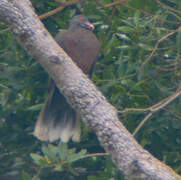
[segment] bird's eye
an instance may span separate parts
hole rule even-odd
[[[80,17],[79,20],[82,21],[85,19],[82,17]]]

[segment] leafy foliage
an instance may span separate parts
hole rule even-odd
[[[73,14],[82,13],[89,17],[94,23],[96,27],[95,32],[102,45],[102,50],[92,78],[95,83],[108,99],[120,112],[120,119],[129,130],[133,132],[146,115],[145,111],[123,111],[127,108],[146,109],[175,93],[180,87],[181,71],[180,73],[181,61],[181,29],[179,29],[181,21],[181,1],[177,0],[159,0],[155,1],[149,0],[133,0],[126,3],[118,4],[117,1],[108,0],[94,1],[89,0],[67,7],[59,13],[43,20],[43,22],[52,35],[55,35],[59,28],[66,28],[69,19]],[[41,143],[31,135],[37,116],[47,94],[48,89],[47,82],[48,76],[36,61],[31,57],[20,47],[4,23],[0,23],[0,163],[0,174],[9,178],[26,180],[33,179],[84,179],[92,180],[93,179],[123,179],[111,161],[109,157],[104,156],[96,157],[97,153],[103,153],[104,151],[100,146],[95,136],[87,127],[83,127],[82,141],[78,144],[73,143],[43,146],[41,147]],[[181,174],[181,104],[179,97],[171,103],[153,114],[135,136],[141,145],[155,156],[169,165],[177,172]],[[40,0],[36,1],[32,0],[33,5],[38,15],[40,15],[56,8],[66,1],[48,1]],[[87,155],[86,150],[88,154],[92,153],[91,158],[83,158]]]
[[[48,147],[44,146],[42,147],[42,151],[44,155],[44,156],[39,155],[34,153],[31,153],[31,156],[33,160],[34,160],[36,164],[43,168],[46,167],[48,167],[52,165],[55,166],[54,170],[61,171],[64,169],[63,166],[67,165],[71,166],[71,163],[80,159],[84,158],[84,156],[86,152],[87,151],[83,149],[78,153],[74,152],[77,150],[75,148],[69,149],[68,149],[67,145],[60,142],[58,146],[56,146],[49,144]]]

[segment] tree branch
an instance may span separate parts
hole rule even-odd
[[[140,68],[141,70],[144,66],[145,68],[145,65],[149,62],[151,58],[154,54],[158,48],[159,44],[170,36],[180,31],[181,29],[180,27],[178,28],[177,29],[172,31],[165,35],[161,38],[158,40],[153,49],[151,53],[150,54],[142,64]]]
[[[8,24],[11,30],[21,45],[28,53],[39,61],[39,62],[54,80],[57,86],[65,96],[75,110],[80,113],[81,117],[86,124],[94,130],[101,144],[104,148],[111,156],[114,162],[121,171],[125,175],[126,179],[143,179],[147,180],[151,179],[158,180],[179,180],[180,178],[175,172],[163,163],[153,157],[138,144],[133,137],[119,121],[115,108],[108,103],[103,95],[98,91],[94,85],[71,60],[61,48],[57,44],[39,20],[38,16],[33,12],[33,8],[28,0],[0,0],[0,16],[4,22]]]
[[[57,13],[61,11],[68,6],[71,6],[76,4],[80,2],[81,1],[83,0],[75,0],[73,1],[72,1],[64,3],[59,7],[55,9],[43,14],[39,16],[40,19],[44,19]]]
[[[179,90],[173,94],[167,98],[166,98],[158,103],[148,108],[147,108],[144,110],[148,109],[146,110],[149,111],[148,115],[144,118],[136,128],[133,133],[133,135],[134,137],[137,133],[145,123],[153,114],[154,113],[162,109],[166,106],[172,102],[178,97],[181,95],[181,90]]]
[[[133,135],[134,137],[137,133],[145,123],[153,114],[162,109],[166,106],[172,102],[181,95],[181,92],[180,87],[175,93],[168,97],[162,100],[156,104],[153,105],[147,108],[127,108],[121,111],[117,111],[120,113],[137,112],[144,113],[148,113],[145,117],[139,124],[136,128],[133,133]]]
[[[134,7],[126,5],[130,0],[118,0],[114,2],[109,4],[104,5],[104,7],[108,8],[117,6],[121,6],[120,5],[125,7],[129,9],[133,9],[132,10],[140,12],[148,16],[154,16],[154,14],[152,14],[141,9],[138,9]],[[163,20],[159,18],[157,18],[158,21],[172,24],[180,24],[180,22],[173,21],[167,20]]]

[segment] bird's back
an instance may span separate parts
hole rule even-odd
[[[58,43],[64,50],[72,59],[79,67],[84,73],[88,74],[90,71],[92,66],[98,57],[99,53],[100,46],[99,42],[96,37],[91,31],[81,28],[77,29],[75,31],[71,29],[65,30],[60,30],[58,34],[57,34],[55,38]]]

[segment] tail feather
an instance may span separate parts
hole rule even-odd
[[[39,139],[44,141],[48,141],[52,142],[59,139],[64,142],[67,142],[72,138],[73,141],[80,141],[80,132],[81,134],[80,125],[80,120],[78,116],[75,112],[67,102],[63,95],[59,92],[54,83],[52,83],[51,88],[51,90],[45,102],[44,108],[41,111],[38,118],[37,122],[35,126],[34,135]]]

